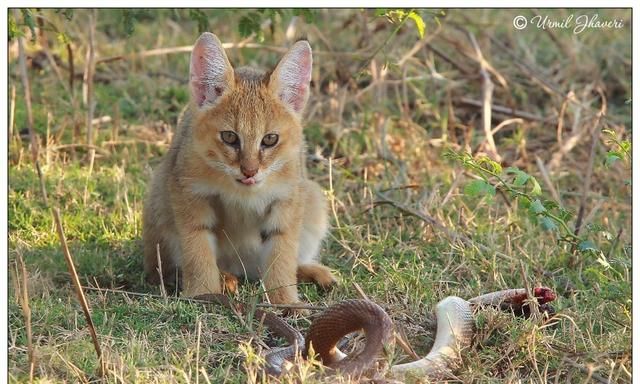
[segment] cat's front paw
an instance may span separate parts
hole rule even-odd
[[[309,315],[309,311],[304,308],[300,308],[305,305],[299,300],[296,286],[290,286],[286,287],[280,287],[269,291],[266,293],[271,304],[281,304],[292,306],[283,308],[283,314],[286,316],[305,316]]]
[[[299,305],[301,306],[306,305],[302,302],[298,302],[293,304],[292,303],[292,307],[286,308],[283,311],[283,316],[288,317],[295,317],[293,318],[302,317],[306,317],[310,315],[310,311],[308,309],[300,307],[296,307],[294,306]]]
[[[239,280],[238,279],[235,275],[229,273],[223,272],[222,271],[223,281],[223,289],[224,293],[232,294],[236,294],[238,291]]]
[[[222,293],[220,284],[211,284],[207,285],[201,284],[195,285],[189,285],[185,286],[181,294],[182,297],[191,298],[202,295],[211,294],[218,294]]]
[[[299,302],[297,290],[296,285],[280,287],[269,290],[267,284],[267,290],[266,294],[270,303],[275,304],[293,304]]]

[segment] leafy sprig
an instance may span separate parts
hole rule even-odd
[[[516,199],[522,207],[526,209],[529,217],[547,230],[558,232],[558,240],[570,242],[579,247],[585,241],[581,237],[576,236],[569,226],[569,220],[573,217],[572,213],[562,207],[557,202],[543,198],[541,186],[535,177],[516,167],[509,167],[505,169],[497,162],[486,156],[480,156],[476,158],[466,152],[458,152],[451,150],[447,150],[444,157],[457,161],[479,178],[468,183],[464,188],[464,194],[470,197],[486,196],[493,197],[498,188]]]

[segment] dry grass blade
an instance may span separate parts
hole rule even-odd
[[[558,145],[562,146],[562,141],[564,122],[564,118],[566,111],[567,106],[570,100],[571,100],[575,97],[572,90],[570,91],[565,99],[564,99],[560,109],[557,126],[556,133]]]
[[[92,146],[94,137],[93,129],[94,119],[93,120],[95,106],[94,97],[93,81],[95,69],[95,18],[96,12],[94,9],[89,15],[89,43],[87,55],[87,62],[85,67],[84,80],[84,84],[83,88],[85,91],[84,99],[86,100],[87,114],[86,122],[87,128],[87,137],[86,139],[87,145]],[[88,193],[88,184],[92,174],[95,160],[95,149],[90,147],[89,154],[89,170],[84,187],[83,200],[84,205],[87,205]]]
[[[560,196],[551,180],[549,173],[545,166],[543,161],[539,156],[535,156],[536,162],[542,176],[543,181],[551,193],[555,201],[561,204]]]
[[[577,102],[575,103],[578,108],[575,114],[574,121],[574,125],[572,130],[573,134],[568,139],[563,141],[558,151],[554,152],[552,157],[547,166],[547,167],[552,173],[560,164],[562,158],[574,148],[580,141],[585,133],[590,131],[579,125],[582,108],[583,110],[582,103]],[[599,87],[597,90],[600,95],[602,102],[600,111],[595,114],[594,126],[592,126],[592,130],[597,128],[599,125],[601,120],[606,114],[607,107],[606,104],[607,102],[603,92]],[[571,94],[567,97],[571,100],[575,100]],[[595,133],[591,130],[592,135]]]
[[[93,80],[95,69],[95,47],[94,49],[95,42],[95,9],[89,16],[89,41],[85,69],[83,79],[84,82],[83,87],[84,92],[83,99],[85,101],[87,109],[87,136],[86,141],[88,145],[93,145],[93,119],[94,109]]]
[[[18,44],[19,68],[25,96],[25,106],[27,114],[27,127],[29,134],[31,146],[31,156],[40,180],[40,187],[44,202],[48,205],[48,199],[41,168],[39,162],[39,143],[37,135],[34,128],[34,124],[33,111],[31,101],[31,91],[26,62],[26,55],[24,45],[24,36],[17,36]],[[14,8],[14,18],[18,20],[18,10]]]
[[[73,52],[73,48],[70,46],[72,45],[68,43],[66,44],[68,59],[68,63],[69,77],[68,84],[69,82],[69,87],[72,97],[72,99],[75,99],[74,83],[75,73],[73,57],[74,57]]]
[[[29,303],[28,282],[28,277],[26,267],[23,259],[21,253],[18,253],[17,264],[21,277],[22,282],[21,283],[19,300],[24,317],[27,340],[27,344],[29,368],[29,381],[33,382],[34,377],[35,359],[35,352],[32,335],[31,312]]]
[[[597,90],[600,95],[602,103],[600,112],[596,116],[592,129],[592,140],[587,168],[584,179],[583,189],[578,212],[574,234],[577,236],[581,230],[582,222],[586,205],[587,196],[590,190],[591,183],[593,172],[593,167],[595,159],[596,148],[599,141],[600,129],[599,130],[601,118],[606,115],[607,109],[607,101],[603,91],[599,87]]]
[[[202,329],[202,322],[199,318],[197,321],[197,330],[196,351],[196,355],[195,359],[196,367],[196,372],[199,372],[200,352],[201,337]],[[196,384],[199,384],[199,374],[196,374]]]
[[[61,72],[51,52],[46,34],[45,33],[45,19],[42,15],[38,15],[37,20],[39,31],[39,40],[40,44],[49,64],[53,70],[56,77],[67,93],[69,91],[68,84],[64,80]]]
[[[529,279],[527,278],[528,274],[526,273],[526,269],[524,263],[522,259],[519,260],[520,272],[522,276],[522,281],[528,297],[527,299],[530,303],[530,307],[533,313],[536,317],[540,314],[539,309],[534,293],[529,282]],[[528,255],[527,258],[531,258]]]
[[[157,268],[157,272],[159,276],[160,282],[160,289],[162,297],[166,300],[167,298],[167,293],[165,287],[163,275],[162,264],[162,259],[160,253],[160,243],[156,244],[156,254],[158,266]]]
[[[90,147],[89,148],[89,169],[86,178],[84,187],[83,198],[83,204],[86,206],[89,194],[89,182],[91,178],[93,171],[95,161],[95,157],[96,151],[92,146]]]
[[[34,162],[38,160],[39,144],[34,127],[34,122],[31,98],[31,89],[27,69],[25,48],[24,45],[24,36],[18,36],[18,54],[20,74],[25,98],[25,106],[27,118],[27,127],[31,143],[31,154]],[[14,10],[14,17],[18,20],[18,10]]]
[[[482,110],[483,128],[485,133],[485,137],[488,147],[489,155],[499,162],[502,160],[497,150],[493,136],[491,125],[492,99],[494,85],[487,70],[488,64],[484,58],[479,46],[473,34],[470,31],[468,34],[469,38],[473,45],[480,67],[480,72],[483,80],[482,93]]]
[[[98,359],[99,365],[98,375],[102,377],[106,372],[102,351],[91,315],[88,303],[85,296],[69,250],[60,217],[60,213],[58,207],[53,210],[54,219],[62,249],[72,281],[73,285],[75,289],[87,323]]]
[[[9,119],[8,140],[11,140],[13,136],[13,131],[15,120],[16,95],[16,89],[15,85],[11,85],[10,100]]]

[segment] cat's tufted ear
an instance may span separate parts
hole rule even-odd
[[[312,53],[310,45],[307,41],[297,41],[280,61],[271,75],[269,81],[270,89],[283,103],[288,108],[297,116],[300,117],[308,100],[312,66]]]
[[[194,46],[191,54],[190,69],[190,87],[192,99],[198,107],[215,105],[220,97],[232,87],[234,83],[234,72],[220,41],[213,33],[205,32],[199,37]]]

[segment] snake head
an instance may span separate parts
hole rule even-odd
[[[499,306],[503,310],[510,310],[517,316],[528,318],[531,316],[531,309],[530,304],[527,300],[529,296],[525,289],[516,289],[496,292],[505,296]],[[538,305],[538,310],[549,318],[555,314],[555,311],[549,303],[556,299],[556,295],[553,290],[547,287],[539,287],[534,288],[533,293]]]
[[[534,288],[534,295],[536,298],[539,304],[542,305],[555,300],[556,299],[556,295],[551,288],[545,287],[536,287],[538,288]]]

